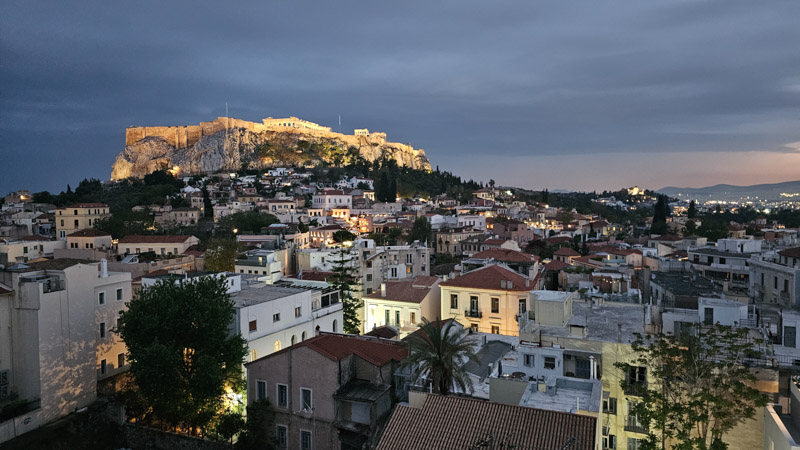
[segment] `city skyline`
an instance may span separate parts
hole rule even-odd
[[[124,128],[133,125],[184,125],[224,116],[227,101],[230,116],[250,120],[293,115],[338,129],[340,114],[344,133],[357,128],[385,131],[396,140],[424,148],[433,166],[473,179],[532,189],[609,190],[635,185],[656,189],[667,186],[698,187],[724,183],[742,185],[800,180],[800,62],[800,30],[793,23],[800,10],[798,3],[785,1],[764,8],[748,2],[665,2],[629,5],[565,5],[545,3],[517,5],[512,10],[484,4],[456,8],[453,4],[355,5],[252,4],[236,9],[197,9],[176,1],[157,9],[122,5],[11,2],[0,21],[0,55],[5,62],[0,78],[5,89],[0,101],[0,152],[5,163],[0,188],[60,191],[84,178],[108,179],[113,158],[124,148]]]

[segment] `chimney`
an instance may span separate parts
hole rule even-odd
[[[381,283],[380,290],[381,288],[381,295],[382,297],[386,297],[386,283]]]
[[[100,260],[100,278],[103,278],[108,277],[107,260],[104,258]]]

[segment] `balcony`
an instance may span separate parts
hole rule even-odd
[[[625,424],[624,429],[626,431],[645,434],[648,432],[648,428],[644,425],[639,422],[638,417],[634,416],[626,416]]]
[[[482,312],[478,310],[465,310],[465,314],[464,312],[465,317],[474,318],[478,318],[478,319],[482,318]]]

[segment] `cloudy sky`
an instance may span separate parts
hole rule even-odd
[[[363,1],[200,2],[196,1],[81,2],[6,0],[0,8],[0,193],[19,188],[59,191],[85,177],[109,178],[112,161],[124,145],[124,129],[131,125],[190,125],[224,115],[227,101],[231,116],[250,120],[293,115],[336,128],[341,114],[343,131],[364,127],[388,132],[389,139],[424,148],[433,164],[470,178],[539,189],[614,189],[632,185],[651,187],[777,182],[800,179],[800,3],[796,1],[522,1],[518,2],[426,1],[381,2]]]

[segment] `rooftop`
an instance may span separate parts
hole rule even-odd
[[[110,234],[103,231],[92,228],[88,228],[86,229],[78,230],[68,235],[68,237],[99,237],[110,236]]]
[[[635,338],[634,333],[644,333],[644,319],[645,309],[644,305],[629,303],[615,303],[607,302],[602,305],[592,305],[586,302],[574,301],[572,305],[572,316],[568,322],[567,326],[558,326],[540,325],[532,323],[527,326],[525,331],[528,332],[537,327],[541,330],[541,335],[566,338],[573,337],[569,325],[585,325],[585,336],[579,339],[608,342],[615,342],[619,339],[623,342],[632,342]]]
[[[409,442],[418,450],[441,450],[477,448],[488,448],[496,442],[508,448],[529,449],[556,449],[587,450],[594,449],[597,418],[554,411],[495,403],[460,397],[425,394],[424,402],[418,407],[397,406],[378,444],[378,450],[396,450],[409,448]]]
[[[401,343],[362,336],[326,333],[320,333],[319,335],[296,344],[257,360],[256,362],[299,347],[307,347],[334,361],[340,360],[351,355],[355,355],[374,365],[382,366],[393,360],[400,361],[409,354],[406,345]]]
[[[522,263],[532,263],[536,260],[533,255],[509,249],[499,248],[493,248],[475,254],[469,259],[492,259],[505,262]]]
[[[412,280],[402,281],[392,281],[386,283],[386,294],[384,297],[381,290],[376,291],[371,294],[363,296],[366,298],[376,300],[388,300],[420,304],[427,296],[438,280],[438,277],[420,276]]]
[[[122,244],[135,243],[183,243],[194,236],[182,235],[129,235],[119,239],[118,243]]]
[[[453,287],[462,287],[493,290],[520,291],[530,291],[530,280],[505,266],[496,264],[490,264],[466,273],[463,275],[441,283],[440,286]]]

